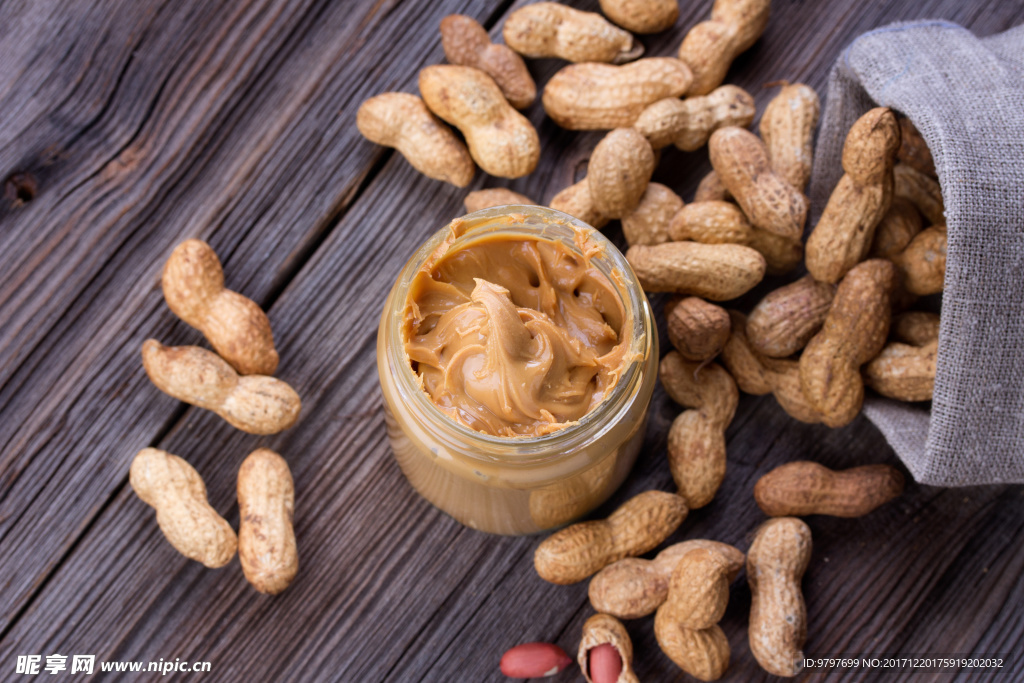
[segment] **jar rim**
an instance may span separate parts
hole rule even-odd
[[[479,431],[458,422],[438,407],[422,387],[405,351],[402,327],[404,316],[385,313],[381,333],[387,326],[389,364],[394,370],[396,385],[430,420],[444,425],[455,440],[474,445],[463,453],[482,461],[513,465],[532,466],[570,456],[576,441],[590,441],[612,426],[614,416],[629,404],[642,378],[644,363],[652,351],[653,317],[647,299],[632,269],[619,249],[600,232],[577,218],[551,208],[527,205],[505,205],[485,209],[454,219],[430,237],[411,257],[401,271],[392,293],[394,305],[404,312],[408,291],[414,278],[431,259],[439,260],[449,251],[481,236],[505,231],[526,236],[560,242],[577,254],[583,255],[581,245],[592,244],[599,249],[589,259],[605,276],[622,302],[624,312],[623,327],[630,336],[630,349],[635,357],[611,391],[591,410],[578,420],[550,433],[536,436],[498,436]],[[480,452],[481,445],[491,452]]]

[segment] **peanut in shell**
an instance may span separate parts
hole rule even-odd
[[[620,66],[596,63],[571,64],[563,68],[550,79],[544,89],[542,99],[545,111],[559,126],[572,130],[607,130],[632,126],[645,108],[654,102],[669,97],[679,97],[689,88],[692,78],[689,68],[682,62],[673,58],[660,57],[642,59]]]

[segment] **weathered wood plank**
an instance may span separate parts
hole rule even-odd
[[[418,188],[407,193],[408,201],[385,208],[364,204],[373,214],[351,213],[327,242],[339,246],[335,261],[321,264],[331,283],[323,282],[306,308],[293,308],[290,288],[277,303],[294,325],[280,324],[281,376],[302,378],[296,382],[308,408],[301,427],[269,441],[292,461],[300,505],[296,518],[298,535],[332,541],[304,545],[302,578],[280,600],[260,601],[283,623],[297,616],[296,605],[325,605],[321,588],[331,586],[335,632],[377,623],[388,633],[395,621],[371,619],[350,622],[346,615],[370,613],[379,608],[381,594],[394,588],[396,572],[422,585],[423,548],[441,549],[452,536],[474,537],[479,550],[503,564],[508,559],[478,534],[469,534],[418,499],[399,474],[384,444],[379,410],[360,416],[378,401],[373,357],[376,313],[380,303],[375,291],[389,286],[406,255],[393,247],[414,225],[424,236],[434,228],[416,220],[417,211],[435,201],[437,209],[455,211],[457,199],[439,200],[434,183],[417,178],[410,169],[387,177],[386,190],[391,193],[415,180]],[[42,597],[14,628],[8,640],[17,644],[22,635],[21,623],[36,622],[26,631],[48,642],[50,629],[73,628],[78,640],[127,658],[140,647],[148,650],[171,624],[184,641],[166,644],[178,650],[196,647],[201,651],[211,644],[203,639],[208,629],[234,631],[236,621],[224,626],[218,618],[196,624],[195,613],[213,602],[201,593],[212,589],[224,606],[239,598],[251,607],[251,592],[234,566],[229,588],[223,583],[223,571],[197,574],[189,594],[182,596],[174,574],[188,564],[167,547],[168,554],[148,567],[113,561],[108,566],[72,569],[66,562],[51,581],[53,588],[83,575],[96,576],[111,587],[124,582],[149,588],[129,602],[86,600],[58,623],[38,629],[50,619],[43,614],[68,610],[64,597],[53,603]],[[253,442],[210,415],[197,410],[169,437],[166,447],[189,458],[207,479],[211,500],[220,510],[233,510],[235,470]],[[105,540],[84,539],[83,548],[115,538],[125,546],[109,549],[108,558],[135,553],[139,535],[153,530],[151,515],[129,489],[123,489],[111,509],[90,532]],[[241,630],[236,636],[262,651],[297,645],[291,642],[260,642],[272,633]],[[331,648],[333,666],[340,666],[338,658],[355,671],[366,665],[352,652],[341,653]],[[136,624],[120,632],[130,635],[123,643],[110,643],[110,623]],[[418,601],[394,599],[392,606],[429,616]],[[437,600],[459,587],[459,575],[453,573],[448,591],[437,591]],[[149,399],[170,407],[174,403],[147,388]],[[156,534],[145,543],[155,549],[167,544]],[[338,291],[352,293],[345,306],[336,305]],[[93,563],[98,559],[86,552],[81,558]],[[411,533],[408,544],[393,540]],[[110,590],[98,589],[93,596],[110,595]],[[152,628],[158,629],[158,638],[146,637]],[[301,664],[280,652],[282,661]],[[353,642],[367,634],[349,633]],[[476,570],[471,562],[462,571]]]
[[[235,524],[234,473],[243,456],[259,442],[280,449],[293,466],[298,496],[296,519],[303,565],[296,583],[277,599],[258,596],[246,586],[236,563],[214,573],[182,559],[162,540],[149,511],[127,487],[107,489],[117,493],[0,644],[0,660],[23,652],[93,651],[101,658],[210,660],[218,678],[302,680],[501,680],[495,662],[506,647],[527,639],[556,640],[573,653],[583,620],[589,615],[585,584],[556,588],[536,579],[529,559],[537,539],[504,539],[467,531],[419,499],[406,484],[386,448],[375,380],[374,333],[384,295],[411,249],[458,210],[462,194],[416,176],[402,159],[392,156],[270,310],[282,355],[281,375],[296,384],[307,405],[299,427],[272,440],[247,438],[202,411],[189,411],[160,444],[188,458],[205,475],[213,504]],[[1024,599],[1019,570],[1024,553],[1017,545],[1024,508],[1018,489],[937,490],[911,485],[905,497],[863,520],[810,519],[817,548],[805,584],[811,623],[808,654],[1019,650],[1024,634],[1018,615]],[[800,456],[840,467],[862,461],[895,461],[879,434],[863,419],[838,432],[793,423],[768,399],[746,398],[729,433],[730,476],[715,503],[693,514],[675,538],[711,536],[746,547],[761,516],[749,495],[754,482],[766,469]],[[778,77],[806,80],[820,89],[832,59],[854,34],[887,21],[925,15],[959,19],[983,34],[1020,22],[1024,7],[960,8],[950,1],[917,6],[894,1],[886,5],[825,7],[779,2],[767,35],[734,69],[729,79],[750,89]],[[134,316],[123,356],[94,352],[113,366],[129,366],[117,406],[136,400],[137,421],[172,413],[175,404],[138,379],[134,350],[151,329],[170,329],[158,292],[150,290]],[[549,199],[598,137],[559,132],[536,108],[531,112],[547,145],[541,170],[510,186],[538,198]],[[671,487],[664,461],[664,435],[677,410],[658,392],[644,454],[629,482],[604,511],[639,490]],[[735,652],[729,680],[763,680],[744,643],[749,593],[741,576],[723,624]],[[677,672],[659,652],[648,620],[631,624],[642,680],[674,680]],[[703,156],[669,153],[658,173],[687,197],[702,173]],[[707,9],[689,7],[672,33],[646,41],[652,53],[666,52]],[[438,60],[438,47],[432,30],[416,55],[420,64]],[[245,271],[252,258],[239,262],[241,280],[255,286],[266,274]],[[69,513],[66,501],[43,507],[52,523]],[[115,484],[135,445],[108,466]],[[408,63],[387,68],[408,73],[401,86],[411,90],[416,67]],[[98,429],[123,422],[113,414],[97,414]],[[83,434],[82,421],[53,433]],[[151,282],[162,256],[145,263]],[[367,154],[368,144],[354,141],[352,155]],[[556,63],[538,64],[535,74],[550,74]],[[756,91],[762,105],[771,93]]]
[[[416,28],[455,10],[486,16],[494,9],[482,2],[358,6],[277,1],[227,5],[166,5],[161,12],[144,12],[146,29],[127,21],[112,21],[109,34],[70,60],[91,76],[65,75],[55,66],[54,79],[96,79],[95,70],[118,82],[107,96],[85,87],[82,107],[100,97],[98,120],[68,121],[56,139],[50,127],[61,120],[57,92],[51,117],[33,116],[0,156],[8,166],[28,154],[22,147],[40,139],[59,144],[62,159],[39,172],[40,194],[23,208],[4,208],[0,268],[17,274],[0,285],[0,354],[5,360],[0,371],[0,536],[6,550],[0,568],[7,589],[0,600],[1,625],[7,624],[124,479],[133,450],[154,440],[174,414],[174,405],[145,399],[148,382],[139,371],[138,344],[149,335],[172,342],[197,341],[198,336],[168,314],[157,285],[161,264],[175,243],[191,235],[209,239],[226,265],[228,285],[266,303],[273,299],[350,203],[368,172],[387,152],[363,141],[350,123],[360,100],[382,87],[407,87],[414,82],[417,60],[435,61],[442,55],[436,40]],[[73,6],[59,2],[40,21],[58,27],[37,37],[54,43],[69,42],[80,27]],[[397,45],[405,45],[410,56],[397,70],[375,57]],[[102,8],[112,16],[131,15],[131,6]],[[142,46],[123,51],[108,47],[141,41]]]

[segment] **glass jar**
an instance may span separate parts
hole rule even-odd
[[[624,256],[601,234],[571,216],[542,206],[504,206],[479,211],[452,222],[421,246],[404,267],[386,301],[378,330],[377,360],[390,444],[400,467],[414,488],[427,500],[468,527],[494,533],[513,535],[534,533],[560,526],[585,514],[606,500],[628,475],[643,442],[648,409],[657,374],[658,344],[651,308]],[[608,396],[577,422],[543,436],[519,437],[491,436],[458,423],[440,410],[420,386],[405,349],[403,334],[404,309],[412,280],[438,249],[457,249],[483,235],[499,233],[512,237],[531,237],[560,242],[574,254],[580,255],[580,234],[602,249],[589,261],[605,275],[622,301],[625,317],[620,335],[628,339],[631,361]]]

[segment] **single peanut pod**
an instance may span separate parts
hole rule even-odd
[[[679,11],[678,0],[600,0],[601,11],[616,24],[635,33],[644,34],[657,33],[671,28],[678,17]]]
[[[672,620],[670,613],[659,610],[655,618],[655,634],[661,650],[678,666],[688,674],[702,681],[712,681],[721,678],[727,670],[730,659],[730,649],[728,640],[720,626],[716,624],[707,629],[699,630],[687,629]]]
[[[550,536],[537,547],[534,557],[535,570],[542,579],[557,584],[572,584],[587,578],[609,564],[625,557],[642,555],[658,545],[681,525],[688,512],[684,500],[676,495],[660,491],[646,491],[626,501],[605,520],[590,521],[574,524]]]
[[[716,172],[712,170],[702,178],[695,192],[693,203],[699,203],[713,201],[731,201],[732,197],[722,183]]]
[[[437,116],[458,128],[463,133],[473,158],[485,172],[501,177],[516,178],[529,174],[535,169],[540,155],[539,137],[532,124],[509,104],[492,78],[478,69],[455,65],[432,65],[421,70],[419,76],[419,88],[424,101]]]
[[[784,358],[792,355],[801,349],[821,328],[832,302],[836,287],[826,283],[820,283],[808,275],[767,295],[752,310],[747,321],[746,335],[752,347],[759,353],[769,357]]]
[[[703,412],[696,410],[686,410],[674,419],[668,435],[667,449],[669,468],[680,495],[691,509],[698,509],[712,502],[724,479],[727,469],[726,442],[723,428],[717,425]]]
[[[863,114],[851,127],[844,142],[841,161],[845,173],[851,176],[859,185],[870,185],[882,183],[888,178],[895,164],[895,154],[899,144],[899,129],[892,110],[886,107],[876,107]]]
[[[748,581],[751,591],[751,609],[749,625],[749,643],[752,654],[764,670],[771,674],[781,676],[796,676],[803,668],[802,648],[807,636],[806,609],[800,584],[810,558],[812,547],[811,531],[803,521],[792,517],[778,517],[765,522],[757,531],[747,556]]]
[[[720,487],[727,469],[725,430],[732,420],[738,401],[738,391],[732,377],[720,365],[713,363],[705,367],[684,361],[675,351],[663,358],[659,371],[659,376],[666,391],[672,398],[686,407],[695,409],[685,411],[674,420],[668,436],[667,448],[670,471],[679,491],[690,509],[697,509],[710,503]]]
[[[736,127],[725,127],[714,132],[709,141],[709,150],[712,165],[722,183],[739,204],[753,226],[793,240],[801,239],[808,206],[806,197],[779,176],[772,172],[765,146],[755,135],[744,129]]]
[[[923,346],[939,339],[940,316],[934,313],[919,311],[912,311],[900,314],[893,317],[891,328],[891,336],[899,341],[916,346]]]
[[[586,177],[595,209],[601,214],[613,218],[621,218],[636,209],[647,188],[655,166],[655,155],[650,145],[640,133],[631,128],[621,128],[609,132],[596,146],[589,161]]]
[[[863,373],[866,385],[885,397],[897,400],[911,402],[932,400],[937,363],[938,339],[921,346],[917,346],[894,342],[887,344],[880,353],[865,366]]]
[[[706,415],[722,430],[732,421],[738,402],[738,392],[735,381],[728,371],[716,362],[707,364],[685,361],[678,352],[672,351],[663,358],[659,365],[659,379],[668,396],[684,407],[697,409]]]
[[[453,64],[471,67],[481,70],[493,79],[511,105],[517,109],[522,109],[530,105],[536,97],[536,86],[521,56],[506,45],[492,44],[487,32],[479,22],[465,15],[453,14],[442,19],[440,27],[443,48],[448,61]]]
[[[515,192],[506,188],[497,187],[478,190],[468,193],[464,200],[464,204],[468,214],[484,209],[507,205],[537,205],[534,201],[524,195]]]
[[[656,150],[671,144],[684,151],[694,151],[705,145],[713,131],[726,126],[748,127],[755,116],[754,99],[743,89],[733,85],[724,85],[705,96],[684,99],[668,98],[657,101],[645,108],[633,126],[644,135]]]
[[[807,85],[785,83],[780,91],[767,106],[761,120],[759,128],[761,136],[768,150],[772,170],[799,191],[804,191],[810,178],[813,156],[813,139],[820,112],[820,103],[817,93]]]
[[[631,211],[621,217],[623,235],[629,245],[641,244],[650,245],[670,241],[669,226],[673,217],[683,206],[683,200],[669,188],[659,183],[649,183],[637,206]]]
[[[556,210],[561,211],[582,221],[599,230],[609,222],[610,218],[599,213],[595,208],[587,178],[584,179],[562,190],[552,198],[549,207]]]
[[[685,360],[702,362],[717,356],[728,340],[731,325],[729,315],[725,309],[696,297],[685,297],[669,308],[665,316],[668,334],[671,343]]]
[[[809,272],[820,281],[834,284],[840,280],[849,270],[867,256],[877,223],[888,209],[887,203],[891,198],[891,192],[887,192],[885,185],[858,186],[849,174],[842,177],[832,194],[819,222],[807,239],[805,260]]]
[[[892,168],[899,141],[899,129],[894,115],[888,108],[880,107],[871,110],[858,119],[848,132],[843,151],[843,167],[846,172],[833,191],[818,223],[808,238],[806,246],[806,262],[808,270],[817,280],[830,283],[838,282],[851,268],[865,258],[871,246],[876,227],[888,210],[893,194]]]
[[[274,595],[288,587],[298,571],[298,555],[293,525],[294,503],[294,487],[291,473],[286,461],[278,454],[266,448],[260,448],[250,454],[243,462],[239,470],[237,488],[240,523],[238,538],[239,559],[246,578],[258,592]]]
[[[670,237],[675,241],[690,240],[708,244],[735,243],[753,248],[765,257],[767,273],[777,274],[788,272],[802,262],[803,250],[801,241],[783,237],[751,226],[740,208],[731,202],[723,201],[700,201],[684,206],[673,218],[669,228]]]
[[[823,415],[808,402],[802,391],[798,361],[765,357],[754,350],[746,336],[747,319],[741,313],[730,311],[732,322],[732,333],[722,353],[722,359],[740,389],[746,393],[758,395],[772,393],[785,412],[799,421],[811,424],[823,422]]]
[[[357,128],[364,137],[374,143],[395,148],[416,170],[430,178],[450,183],[458,187],[465,187],[471,182],[476,170],[476,166],[467,148],[455,135],[448,126],[430,112],[423,100],[412,94],[392,92],[375,96],[363,102],[357,113]]]
[[[237,538],[232,528],[208,503],[206,487],[200,475],[185,461],[179,457],[155,448],[144,448],[134,457],[130,470],[130,484],[141,500],[156,510],[157,523],[166,538],[178,552],[211,568],[224,567],[233,557],[237,547]]]
[[[717,624],[724,616],[728,601],[729,575],[728,561],[719,553],[708,549],[699,548],[690,551],[681,559],[673,571],[670,581],[668,600],[659,609],[672,613],[672,618],[683,627],[695,630],[701,630]]]
[[[945,274],[947,250],[947,234],[945,225],[936,225],[926,229],[914,237],[903,252],[891,258],[902,273],[904,286],[909,293],[919,296],[933,294],[943,291]]]
[[[633,647],[627,631],[622,623],[609,614],[594,614],[584,624],[577,660],[587,683],[638,683],[638,678],[632,669]],[[591,657],[592,652],[603,645],[610,645],[618,655],[621,665],[618,676],[612,682],[603,677],[593,676]]]
[[[894,197],[887,212],[877,226],[869,253],[871,257],[891,258],[904,250],[910,242],[924,227],[921,215],[915,206],[908,199],[901,197]]]
[[[765,258],[755,250],[741,245],[727,244],[708,245],[695,242],[670,242],[651,246],[638,245],[629,248],[626,256],[644,290],[650,292],[669,292],[699,296],[715,301],[734,299],[750,290],[763,279],[766,267]]]
[[[298,418],[301,406],[299,396],[288,384],[275,378],[261,375],[240,376],[216,354],[196,346],[166,347],[150,338],[142,346],[143,364],[150,379],[161,391],[177,399],[214,412],[238,429],[253,434],[275,434],[292,426]]]
[[[876,356],[884,345],[889,328],[891,313],[890,298],[897,281],[896,269],[891,262],[881,259],[873,259],[855,266],[840,283],[831,307],[820,332],[809,341],[800,360],[800,376],[804,394],[811,405],[822,413],[825,424],[831,427],[839,427],[849,423],[860,412],[864,391],[860,367]]]
[[[868,465],[837,471],[811,461],[795,461],[777,467],[761,477],[754,486],[754,499],[765,514],[774,517],[802,516],[819,514],[847,518],[861,517],[900,495],[904,486],[903,475],[895,468],[886,464]]]
[[[721,554],[727,564],[727,578],[730,584],[745,564],[745,555],[733,546],[715,541],[694,539],[668,546],[651,560],[636,558],[625,558],[604,568],[591,579],[588,590],[589,598],[593,609],[623,619],[636,619],[653,613],[668,597],[670,580],[674,569],[684,555],[694,549],[705,548]]]
[[[276,370],[279,359],[268,318],[258,304],[242,295],[224,288],[224,273],[217,255],[207,243],[197,239],[189,239],[178,245],[171,254],[163,269],[162,287],[165,299],[171,311],[186,323],[202,332],[220,356],[241,374],[272,375]]]
[[[701,201],[685,205],[674,215],[669,228],[671,240],[678,241],[690,240],[706,244],[739,244],[748,246],[753,237],[753,229],[740,208],[731,202],[721,201]]]
[[[737,56],[751,47],[763,32],[768,20],[770,11],[770,0],[715,0],[711,13],[711,19],[696,25],[686,35],[679,49],[679,58],[689,65],[694,75],[693,86],[688,90],[687,95],[703,95],[709,93],[723,82],[731,64]]]
[[[659,57],[640,59],[633,63],[620,66],[595,63],[572,64],[561,69],[549,80],[544,89],[542,99],[545,111],[559,126],[572,130],[607,130],[632,126],[641,113],[648,105],[661,99],[681,96],[690,85],[692,78],[689,68],[678,59]]]
[[[553,2],[539,2],[516,9],[508,16],[503,27],[503,37],[508,46],[520,54],[530,58],[560,58],[572,62],[599,62],[620,64],[632,61],[643,54],[644,46],[629,33],[615,26],[597,13],[580,11],[562,4]]]
[[[933,158],[927,145],[920,133],[909,119],[902,116],[899,121],[901,133],[901,142],[897,157],[900,161],[916,170],[933,178],[937,177]]]
[[[940,185],[936,180],[904,163],[899,163],[893,168],[894,178],[894,196],[905,198],[914,204],[930,224],[945,224],[944,203]]]

